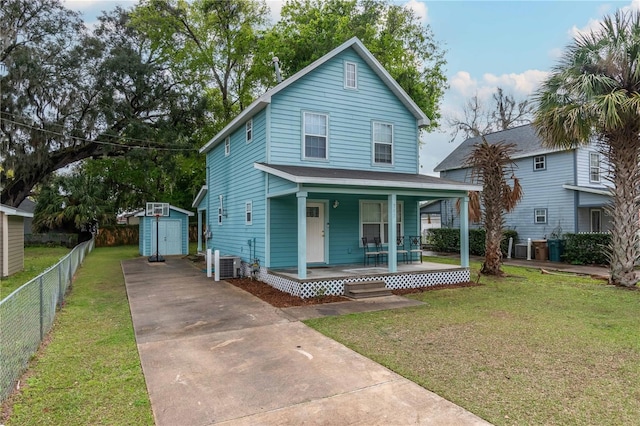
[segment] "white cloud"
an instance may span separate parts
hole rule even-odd
[[[270,18],[272,23],[276,23],[280,20],[282,8],[285,0],[267,0],[266,3],[270,10]]]
[[[463,71],[457,72],[450,80],[450,86],[454,94],[466,98],[473,96],[478,95],[480,99],[487,98],[499,87],[517,96],[527,96],[534,92],[543,80],[548,76],[548,72],[537,70],[528,70],[522,73],[513,73],[498,75],[488,73],[484,74],[480,80],[473,78],[469,72]]]
[[[117,5],[127,8],[136,4],[139,0],[64,0],[63,3],[69,9],[82,12],[88,10],[100,9],[101,10],[111,10]]]
[[[423,24],[426,24],[428,21],[428,8],[425,2],[416,0],[410,0],[403,6],[408,9],[411,9]]]

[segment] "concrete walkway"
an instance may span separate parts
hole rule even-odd
[[[215,283],[185,260],[169,257],[165,263],[148,263],[145,257],[122,262],[140,357],[157,425],[320,425],[486,425],[485,421],[306,326],[297,319],[324,314],[319,306],[316,311],[291,309],[288,313],[274,307],[224,281]],[[361,311],[401,306],[401,297],[377,303],[355,302]],[[325,308],[339,314],[347,305],[337,306]]]

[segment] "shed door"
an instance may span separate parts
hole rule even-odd
[[[156,235],[158,235],[160,240],[159,249],[159,253],[161,256],[168,255],[182,255],[182,249],[181,220],[161,220],[159,223],[158,234],[156,234],[156,221],[153,221],[152,232],[152,242],[151,253],[156,254]]]

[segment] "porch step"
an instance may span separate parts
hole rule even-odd
[[[348,283],[345,284],[345,296],[356,299],[367,298],[380,297],[392,295],[391,289],[386,288],[384,281],[372,281],[370,282]]]

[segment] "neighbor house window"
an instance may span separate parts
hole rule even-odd
[[[218,218],[218,224],[221,225],[223,221],[223,218],[225,215],[224,207],[223,202],[223,195],[219,195],[219,199]]]
[[[345,62],[344,75],[344,87],[348,89],[357,89],[357,64],[350,62]]]
[[[539,156],[535,156],[533,160],[533,167],[534,171],[545,170],[546,168],[546,157],[545,155],[541,155]]]
[[[590,182],[600,182],[600,153],[590,152],[590,169],[589,178]]]
[[[373,122],[373,131],[372,129],[373,139],[374,163],[383,164],[393,164],[393,126],[392,124],[377,122]]]
[[[388,243],[388,206],[387,201],[361,201],[360,206],[360,223],[361,237],[367,237],[367,240],[373,242],[375,237],[380,237],[383,243]],[[403,206],[401,202],[397,203],[396,217],[397,221],[396,226],[396,236],[402,236],[403,228]]]
[[[304,158],[319,159],[327,159],[328,143],[328,116],[324,114],[305,112],[303,118],[303,144]]]
[[[534,223],[537,224],[546,224],[547,222],[547,209],[535,209],[534,212]]]
[[[226,137],[225,140],[225,156],[228,156],[230,153],[230,137]]]
[[[245,224],[248,225],[252,225],[252,203],[253,202],[249,201],[245,203]]]
[[[252,119],[246,123],[246,142],[249,143],[252,141]]]

